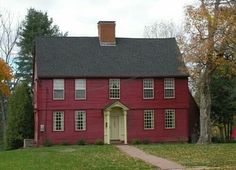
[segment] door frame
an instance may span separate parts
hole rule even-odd
[[[121,110],[120,116],[123,117],[123,126],[124,132],[123,130],[124,136],[124,144],[127,144],[127,111],[129,110],[128,107],[127,107],[120,102],[118,101],[117,101],[112,104],[106,107],[103,112],[104,114],[104,143],[106,144],[110,144],[111,139],[110,132],[111,131],[110,124],[112,122],[110,122],[112,111],[113,109],[118,108]],[[120,140],[120,137],[119,138]]]

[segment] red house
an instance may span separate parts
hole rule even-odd
[[[128,38],[115,38],[115,22],[111,21],[100,21],[98,24],[98,37],[43,37],[35,39],[34,64],[34,98],[35,120],[35,141],[40,146],[46,139],[56,143],[67,142],[72,144],[81,139],[89,143],[93,143],[99,139],[108,144],[119,141],[126,144],[135,139],[140,140],[148,140],[152,142],[169,141],[188,141],[190,136],[194,131],[194,127],[198,120],[198,114],[195,103],[190,95],[188,85],[188,75],[180,71],[184,68],[180,53],[174,38],[160,39]]]

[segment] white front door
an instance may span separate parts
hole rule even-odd
[[[119,116],[111,116],[110,123],[110,136],[111,140],[119,140]]]

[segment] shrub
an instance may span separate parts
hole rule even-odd
[[[12,136],[9,135],[8,138],[5,138],[5,143],[4,147],[6,151],[7,150],[15,149],[23,147],[23,140],[20,138],[19,138]]]
[[[95,143],[97,145],[104,145],[104,144],[103,140],[99,139],[97,139]]]
[[[49,139],[45,139],[43,143],[44,148],[45,147],[49,147],[53,145],[52,143]]]
[[[61,145],[65,146],[70,144],[65,140],[61,142]]]
[[[236,139],[233,139],[228,142],[230,143],[236,143]]]
[[[199,137],[197,133],[192,133],[190,138],[189,141],[191,143],[197,143]]]
[[[134,145],[141,144],[141,141],[137,139],[133,139],[131,143]]]
[[[186,143],[185,139],[182,137],[178,137],[177,139],[177,143],[183,144]]]
[[[219,137],[212,137],[211,139],[213,143],[225,143],[227,141],[223,138]]]
[[[149,144],[151,142],[147,139],[143,139],[142,143],[145,144]]]
[[[85,145],[86,144],[84,140],[82,139],[79,140],[75,143],[78,145]]]
[[[30,91],[30,89],[26,83],[19,83],[14,89],[11,96],[9,98],[7,108],[8,112],[7,113],[7,126],[4,133],[4,144],[6,149],[16,149],[22,147],[23,147],[23,140],[33,138],[34,126],[34,115],[32,103],[32,97]]]

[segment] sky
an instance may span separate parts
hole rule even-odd
[[[157,21],[171,21],[177,24],[181,23],[184,18],[184,6],[194,3],[194,0],[0,0],[0,10],[3,9],[9,11],[20,20],[24,19],[24,18],[27,13],[27,9],[31,8],[31,7],[48,13],[48,16],[53,18],[54,24],[58,25],[61,31],[66,32],[67,30],[70,36],[97,36],[97,21],[116,21],[116,37],[143,37],[144,27],[152,24]]]

